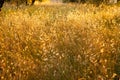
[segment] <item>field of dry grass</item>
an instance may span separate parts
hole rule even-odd
[[[96,7],[90,4],[80,4],[82,5],[74,4],[64,5],[58,5],[60,6],[55,5],[23,6],[18,8],[11,6],[5,6],[2,8],[2,12],[0,12],[0,80],[112,80],[115,74],[120,75],[120,7],[115,5],[110,6],[103,5]]]

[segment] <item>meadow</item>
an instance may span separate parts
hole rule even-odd
[[[25,6],[17,7],[8,5],[4,5],[0,14],[0,80],[113,80],[115,75],[120,75],[120,5],[105,5],[103,4],[97,7],[92,4],[62,4],[60,5],[53,5]]]

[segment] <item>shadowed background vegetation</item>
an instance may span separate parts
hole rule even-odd
[[[115,75],[120,75],[120,18],[120,7],[117,5],[108,6],[104,5],[100,5],[99,7],[95,7],[94,5],[90,4],[80,4],[82,5],[74,4],[64,4],[62,5],[52,5],[30,6],[24,6],[20,8],[17,8],[9,6],[4,6],[0,15],[0,80],[97,80],[101,79],[106,80],[112,80]]]
[[[120,0],[5,0],[6,2],[13,3],[19,5],[20,5],[24,3],[30,4],[31,3],[32,4],[35,2],[33,1],[46,2],[51,2],[62,3],[60,2],[67,3],[71,2],[78,3],[90,3],[94,4],[99,5],[102,3],[106,4],[110,4],[119,3],[120,1]],[[32,2],[33,2],[33,3],[32,3]]]

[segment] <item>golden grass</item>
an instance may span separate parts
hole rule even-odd
[[[94,5],[88,4],[75,5],[73,4],[63,4],[58,6],[56,5],[50,5],[28,6],[30,7],[25,6],[17,8],[10,6],[4,6],[0,15],[0,79],[3,80],[96,80],[100,79],[107,80],[112,80],[115,74],[119,74],[120,70],[120,65],[119,61],[120,55],[120,7],[114,5],[110,6],[102,5],[96,8]]]

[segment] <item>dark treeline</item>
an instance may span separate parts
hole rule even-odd
[[[36,0],[5,0],[5,2],[14,3],[19,4],[17,5],[22,4],[23,4],[23,3],[27,5],[31,2],[30,6],[31,5],[33,5],[35,1]]]
[[[62,2],[71,2],[84,3],[90,3],[99,4],[103,3],[110,4],[111,2],[111,4],[119,2],[120,0],[65,0]]]
[[[103,3],[117,3],[119,1],[120,1],[120,0],[62,0],[64,2],[71,2],[84,3],[94,3],[98,4]],[[20,4],[23,3],[28,3],[29,1],[33,2],[30,4],[32,4],[36,1],[34,0],[6,0],[4,1],[11,2],[16,2]],[[41,1],[43,0],[38,0]]]
[[[61,0],[64,2],[69,2],[82,3],[91,3],[99,5],[99,4],[104,3],[108,4],[111,3],[116,3],[120,1],[120,0]],[[23,3],[27,5],[33,5],[35,1],[36,0],[0,0],[0,12],[2,7],[4,3],[4,2],[15,3],[18,7],[20,4],[24,4]],[[42,0],[38,0],[41,1],[42,3]]]
[[[16,4],[16,6],[18,6],[22,4],[29,5],[33,5],[35,1],[36,0],[0,0],[0,12],[2,7],[3,7],[4,2],[6,2],[10,4],[13,3],[11,4]]]
[[[4,0],[0,0],[0,12],[1,10],[1,9],[4,3]]]

